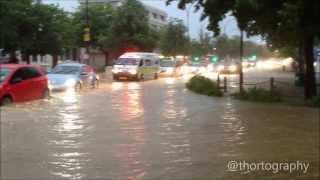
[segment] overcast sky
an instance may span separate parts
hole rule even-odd
[[[173,2],[168,6],[166,6],[166,0],[140,0],[144,3],[150,6],[152,6],[163,10],[168,13],[169,17],[182,19],[185,23],[186,26],[187,24],[187,11],[185,10],[181,10],[177,8],[177,2]],[[202,12],[200,11],[195,13],[193,7],[189,7],[189,17],[189,22],[190,34],[192,38],[197,38],[200,30],[202,27],[204,31],[205,30],[208,23],[207,19],[203,20],[205,21],[200,21],[201,14]],[[228,36],[239,35],[239,31],[237,27],[237,24],[233,17],[228,16],[227,18],[220,23],[220,25],[222,28],[222,32],[226,33]],[[57,4],[61,7],[68,11],[74,11],[79,5],[79,0],[42,0],[44,3],[48,3]],[[260,38],[250,38],[253,40],[259,42],[261,42]]]

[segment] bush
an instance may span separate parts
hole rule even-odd
[[[312,98],[310,105],[314,107],[320,107],[320,96],[316,96]]]
[[[194,76],[187,82],[186,87],[190,90],[196,93],[211,96],[216,96],[220,97],[224,95],[223,94],[221,90],[217,87],[217,84],[208,78],[201,76]]]
[[[244,100],[252,101],[257,102],[278,102],[282,101],[282,96],[280,92],[276,90],[271,91],[260,88],[252,88],[248,90],[241,93],[235,93],[234,95],[237,99]]]

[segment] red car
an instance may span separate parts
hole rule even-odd
[[[46,76],[41,68],[33,65],[11,64],[2,64],[0,67],[0,105],[9,104],[13,102],[19,102],[46,97],[49,96],[48,81]]]

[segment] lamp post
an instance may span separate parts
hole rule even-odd
[[[86,23],[84,30],[84,35],[83,39],[85,43],[86,49],[85,55],[83,59],[84,59],[87,64],[90,58],[89,54],[90,38],[91,40],[90,36],[90,32],[89,19],[89,4],[88,0],[86,0],[86,4],[85,7],[86,5],[85,9],[86,7],[85,16],[85,25]]]
[[[240,56],[239,71],[239,89],[241,94],[243,91],[243,70],[242,66],[243,58],[243,43],[244,31],[242,30],[240,30]]]

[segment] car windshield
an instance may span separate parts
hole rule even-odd
[[[0,83],[3,82],[10,73],[12,71],[8,68],[2,68],[1,66],[0,71]]]
[[[49,73],[52,74],[75,74],[79,73],[80,69],[80,67],[78,66],[57,66]]]
[[[190,66],[199,67],[202,65],[199,63],[193,63],[191,64],[190,65]]]
[[[118,59],[115,64],[118,65],[138,65],[138,63],[137,59],[131,58],[120,58],[122,59]]]
[[[160,64],[161,67],[174,67],[175,65],[176,64],[172,61],[162,61]]]

